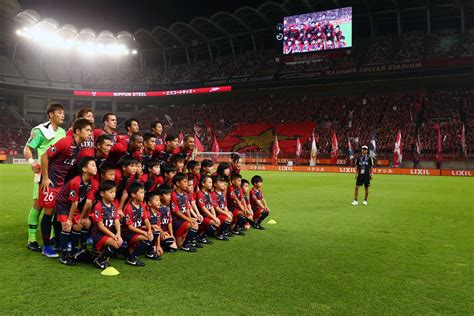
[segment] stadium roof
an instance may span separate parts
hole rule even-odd
[[[292,15],[341,7],[352,6],[354,15],[354,27],[357,33],[367,36],[389,24],[400,32],[402,27],[414,23],[431,25],[432,22],[452,20],[459,25],[469,23],[469,19],[464,17],[473,17],[474,7],[474,0],[357,0],[353,1],[335,0],[286,0],[277,2],[266,2],[255,8],[247,6],[240,8],[233,12],[219,12],[209,17],[196,17],[187,23],[177,22],[168,27],[157,26],[151,30],[141,29],[134,32],[126,31],[119,32],[114,36],[134,40],[142,50],[200,46],[228,46],[234,50],[235,42],[250,41],[255,47],[255,42],[262,38],[272,38],[277,34],[276,25],[282,21],[283,16]],[[55,20],[47,18],[43,20],[38,13],[32,10],[24,10],[19,15],[36,21],[47,23],[58,29],[67,29],[78,34],[85,32],[94,36],[111,35],[109,31],[95,31],[88,29],[78,30],[72,25],[59,26]],[[4,2],[9,0],[0,0]]]

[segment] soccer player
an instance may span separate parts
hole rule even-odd
[[[177,170],[175,166],[167,163],[162,166],[161,170],[163,181],[166,184],[171,188],[173,187],[173,179],[177,172]]]
[[[136,134],[130,136],[129,142],[126,146],[122,143],[117,143],[112,147],[107,160],[112,163],[117,164],[120,159],[125,155],[129,155],[133,156],[137,160],[141,161],[143,157],[143,151],[142,153],[143,145],[143,136]]]
[[[43,255],[50,257],[59,257],[49,245],[51,229],[51,222],[56,196],[64,182],[66,176],[72,167],[75,166],[79,151],[78,144],[90,138],[92,129],[92,125],[89,120],[82,118],[76,120],[73,125],[74,134],[62,139],[48,149],[41,157],[41,166],[42,178],[39,197],[40,195],[39,203],[44,209],[44,213],[41,225],[44,245],[43,248]],[[60,233],[60,227],[56,226],[57,237]]]
[[[194,136],[190,134],[188,134],[184,136],[183,143],[180,150],[181,150],[181,155],[182,153],[185,157],[185,164],[186,164],[191,160],[195,147],[195,143]]]
[[[84,141],[79,144],[80,151],[79,152],[78,161],[79,161],[84,157],[93,157],[94,155],[94,138],[91,136],[88,140]],[[94,115],[92,109],[88,107],[84,107],[79,109],[76,113],[76,119],[83,118],[88,119],[91,123],[93,126],[94,120]],[[66,136],[70,136],[74,133],[72,129],[70,129],[66,132]]]
[[[213,168],[214,165],[212,161],[208,159],[204,159],[201,163],[201,169],[200,171],[202,177],[204,175],[211,176]]]
[[[245,179],[242,179],[241,186],[245,204],[246,210],[246,222],[244,226],[247,231],[250,227],[250,223],[254,224],[253,217],[254,213],[252,207],[250,199],[250,192],[249,181]]]
[[[193,182],[194,188],[194,192],[197,192],[199,188],[199,184],[201,176],[200,171],[200,164],[198,161],[192,160],[187,163],[188,175],[193,177],[194,181]]]
[[[149,220],[149,215],[144,202],[145,194],[143,184],[135,182],[130,185],[127,192],[131,199],[124,209],[125,219],[125,223],[123,231],[124,240],[127,241],[128,247],[130,254],[127,259],[127,264],[134,266],[143,266],[146,264],[138,259],[139,254],[153,251],[152,243],[154,238],[151,226]]]
[[[145,133],[143,136],[143,145],[142,162],[146,167],[148,162],[152,157],[156,147],[156,137],[154,134],[150,133]]]
[[[171,205],[173,224],[173,230],[177,245],[182,250],[188,252],[195,252],[198,250],[190,244],[196,243],[195,239],[198,233],[198,224],[196,218],[193,218],[190,213],[191,206],[189,200],[189,196],[187,192],[188,186],[188,177],[183,173],[178,172],[173,178],[173,184],[176,190],[171,193]]]
[[[121,246],[123,242],[121,235],[121,231],[120,218],[117,211],[118,204],[115,199],[116,189],[116,184],[110,180],[106,180],[101,182],[99,187],[100,197],[99,201],[94,206],[91,216],[93,223],[92,236],[95,247],[100,254],[94,261],[95,266],[101,269],[106,269],[109,265],[108,261],[111,255],[115,253]]]
[[[96,164],[99,169],[101,167],[103,163],[105,163],[108,157],[112,147],[112,141],[108,135],[102,134],[104,135],[99,136],[95,141],[95,152]]]
[[[369,192],[370,181],[372,180],[372,169],[375,164],[374,159],[368,155],[368,146],[363,145],[362,148],[362,155],[356,158],[355,164],[356,168],[355,167],[356,175],[356,183],[354,195],[354,200],[351,205],[358,205],[358,200],[359,190],[360,186],[364,185],[365,189],[365,197],[362,205],[367,205],[367,201]]]
[[[149,219],[153,234],[153,240],[152,244],[153,248],[153,251],[146,254],[146,256],[152,259],[156,259],[160,260],[164,252],[161,246],[160,237],[163,233],[161,226],[161,214],[159,210],[161,205],[160,196],[154,191],[146,193],[145,198],[147,204],[149,215]]]
[[[217,175],[220,177],[224,178],[227,183],[230,183],[230,180],[231,168],[229,163],[221,162],[223,163],[219,163],[216,173],[213,175]]]
[[[115,178],[116,170],[115,166],[107,162],[104,162],[99,168],[100,177],[100,181],[110,180],[115,182]]]
[[[180,154],[181,150],[179,148],[179,140],[178,136],[170,134],[166,136],[165,140],[166,144],[161,144],[156,146],[154,154],[153,153],[153,158],[155,158],[161,161],[161,163],[171,163],[172,156],[178,154]]]
[[[147,192],[152,192],[156,190],[158,186],[164,183],[163,177],[159,174],[161,173],[159,161],[155,159],[152,159],[148,161],[146,168],[147,168],[147,172],[140,177],[140,182],[144,184],[145,190]]]
[[[263,195],[262,189],[263,185],[263,181],[262,176],[256,175],[252,177],[251,182],[253,186],[252,190],[250,192],[250,201],[252,207],[255,211],[253,215],[254,224],[254,228],[261,230],[264,230],[264,228],[261,224],[266,217],[270,214],[270,210]]]
[[[234,236],[228,231],[233,219],[232,213],[228,210],[227,203],[226,192],[227,186],[227,182],[225,178],[221,176],[217,175],[213,177],[214,189],[213,196],[214,202],[214,206],[217,216],[221,223],[216,239],[221,240],[229,240],[228,237]]]
[[[196,194],[194,190],[194,176],[190,174],[187,175],[188,179],[188,184],[187,191],[189,198],[191,208],[190,212],[192,217],[196,218],[198,224],[202,224],[203,217],[200,213],[197,207],[196,202]]]
[[[163,126],[161,122],[156,120],[151,123],[151,132],[156,138],[156,144],[159,145],[163,144],[162,134],[163,130]]]
[[[158,187],[157,192],[160,198],[161,205],[159,209],[160,213],[162,234],[160,236],[161,244],[167,251],[174,252],[178,250],[175,239],[173,235],[172,218],[170,209],[171,193],[171,189],[166,185],[162,185]]]
[[[48,148],[64,137],[65,137],[65,130],[59,126],[64,122],[64,107],[59,103],[52,103],[47,108],[47,114],[49,121],[35,127],[31,130],[31,134],[24,148],[24,156],[25,158],[31,166],[32,170],[36,175],[33,187],[33,205],[28,216],[28,240],[27,249],[34,251],[42,251],[37,241],[36,235],[39,218],[42,208],[39,204],[38,200],[40,171],[40,164],[33,157],[33,150],[37,150],[38,161]]]
[[[199,227],[200,232],[199,237],[200,237],[199,241],[203,244],[212,244],[212,241],[206,237],[214,236],[218,229],[221,224],[219,219],[216,215],[213,202],[212,195],[213,182],[211,177],[207,175],[202,175],[200,182],[200,191],[197,192],[196,197],[196,203],[199,209],[200,213],[203,217],[203,220]]]
[[[130,137],[135,134],[139,134],[139,124],[138,120],[134,118],[130,118],[125,121],[124,125],[127,132],[127,134],[125,135],[120,136],[120,141],[126,148],[129,143]]]
[[[241,158],[239,154],[237,153],[232,153],[231,155],[230,174],[235,173],[233,172],[238,173],[240,174],[241,164]]]
[[[182,154],[177,154],[172,157],[171,162],[176,168],[176,171],[179,172],[183,173],[184,172],[185,160],[185,156]]]
[[[123,210],[125,203],[128,198],[128,189],[131,184],[139,180],[136,175],[137,171],[137,165],[138,161],[134,158],[130,156],[123,156],[119,162],[121,169],[116,169],[115,174],[115,182],[117,186],[117,191],[116,196],[119,203],[118,211],[120,216],[123,217]]]
[[[117,128],[117,119],[115,114],[113,113],[107,113],[103,115],[102,121],[104,125],[103,129],[94,129],[93,132],[93,136],[94,140],[99,137],[99,136],[104,134],[109,135],[109,136],[112,141],[113,145],[117,142],[118,142],[120,138],[116,130]]]
[[[139,160],[138,159],[137,166],[137,171],[136,176],[139,178],[143,176],[144,175],[143,166],[142,162]]]
[[[236,173],[232,173],[231,178],[231,184],[227,192],[227,197],[229,208],[233,215],[233,221],[235,224],[232,233],[236,235],[245,236],[244,227],[246,221],[245,215],[246,213],[246,209],[241,187],[242,176]]]
[[[57,221],[61,223],[62,229],[59,237],[61,249],[60,263],[67,265],[75,265],[77,259],[84,251],[77,249],[78,242],[81,237],[81,231],[85,231],[85,242],[87,239],[87,231],[90,227],[89,214],[88,210],[84,209],[84,205],[88,196],[90,191],[97,190],[99,185],[93,178],[97,173],[97,169],[95,161],[93,157],[84,157],[80,162],[78,166],[82,176],[76,176],[64,185],[58,193],[56,199],[55,210]],[[69,252],[68,247],[69,241],[71,244],[71,252]]]

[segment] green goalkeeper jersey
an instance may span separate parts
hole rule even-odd
[[[41,156],[45,153],[47,149],[58,141],[66,136],[66,133],[64,129],[60,127],[55,131],[51,127],[49,122],[47,123],[41,124],[31,130],[31,134],[28,140],[26,145],[31,148],[36,149],[38,154],[38,163],[41,163]],[[43,133],[42,129],[48,129],[49,135],[50,137],[52,133],[54,133],[54,137],[48,139]]]

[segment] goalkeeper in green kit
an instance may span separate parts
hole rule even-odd
[[[36,233],[39,219],[42,208],[40,207],[38,202],[40,175],[40,158],[47,149],[61,139],[65,137],[65,130],[59,126],[64,123],[64,107],[59,103],[51,103],[47,108],[47,114],[49,121],[45,123],[40,124],[32,129],[30,137],[24,149],[24,156],[27,160],[35,174],[33,193],[33,206],[30,211],[28,217],[28,241],[27,248],[33,251],[41,251],[41,248],[38,243],[36,237]],[[37,151],[38,160],[33,159],[33,150]]]

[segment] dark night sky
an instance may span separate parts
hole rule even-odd
[[[245,6],[257,7],[267,1],[251,0],[136,0],[112,0],[108,1],[100,0],[19,0],[23,9],[34,9],[44,18],[53,18],[61,25],[72,24],[79,28],[90,27],[96,31],[107,30],[114,32],[125,30],[134,32],[141,27],[150,30],[156,25],[167,27],[176,21],[189,22],[193,17],[200,16],[209,17],[214,13],[221,11],[233,12],[240,7]]]

